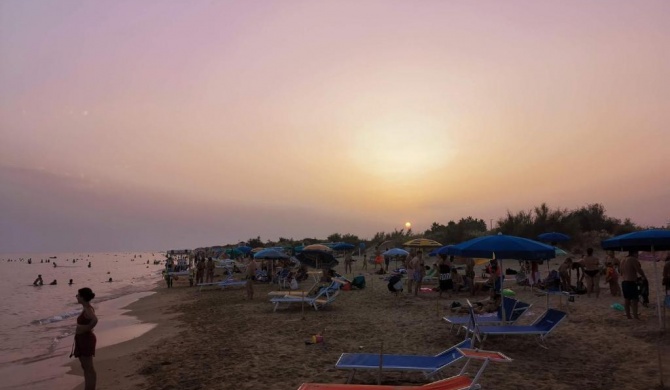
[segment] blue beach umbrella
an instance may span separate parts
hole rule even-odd
[[[537,236],[538,240],[548,242],[556,242],[554,243],[569,241],[571,237],[567,235],[562,233],[554,232],[550,232],[548,233],[544,233]]]
[[[393,248],[391,249],[386,251],[381,254],[384,256],[406,256],[410,253],[400,248]]]
[[[532,240],[520,237],[500,234],[480,237],[455,245],[448,249],[449,254],[463,257],[486,258],[509,259],[532,261],[541,261],[550,259],[556,256],[554,247]]]
[[[288,259],[289,257],[288,255],[275,249],[266,249],[256,253],[254,256],[255,259],[262,259],[273,260]]]
[[[500,259],[500,291],[503,287],[504,274],[502,263],[502,259],[511,259],[531,261],[541,261],[550,259],[556,257],[555,247],[521,237],[499,234],[480,237],[455,245],[449,249],[450,254],[464,257]]]
[[[245,255],[249,253],[254,248],[252,248],[248,246],[240,246],[236,248],[236,249],[245,254]]]
[[[354,245],[341,242],[343,243],[338,243],[331,246],[332,249],[337,251],[354,249],[355,247]]]

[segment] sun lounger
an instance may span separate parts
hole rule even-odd
[[[512,362],[510,358],[499,352],[479,350],[466,348],[456,348],[455,353],[467,360],[458,375],[421,386],[397,386],[350,384],[329,384],[307,383],[300,386],[298,390],[471,390],[480,388],[479,381],[489,362]],[[465,374],[471,359],[484,360],[476,375],[472,378]],[[380,369],[378,364],[377,369]]]
[[[479,325],[513,324],[533,305],[508,297],[503,297],[503,304],[502,309],[499,308],[495,316],[475,316]],[[466,327],[470,321],[470,315],[453,317],[446,316],[442,319],[451,325],[450,330],[455,326],[458,326],[459,333],[462,327]],[[503,320],[503,308],[505,316]]]
[[[227,287],[240,286],[245,286],[247,282],[246,280],[237,280],[233,279],[232,275],[226,279],[218,282],[207,283],[203,283],[197,284],[199,291],[206,287],[218,287],[222,289]]]
[[[545,339],[562,320],[566,317],[567,313],[554,309],[549,309],[541,315],[530,325],[518,325],[480,326],[477,321],[472,310],[470,314],[471,322],[468,326],[468,332],[473,333],[474,337],[481,340],[482,345],[488,335],[535,335],[539,336],[539,342],[542,347],[547,348],[544,344]],[[468,302],[469,307],[472,309],[470,302]]]
[[[286,304],[288,307],[292,304],[301,303],[307,304],[317,310],[328,305],[334,301],[339,294],[341,285],[338,281],[333,281],[329,286],[321,288],[316,295],[312,296],[298,295],[294,295],[289,292],[282,296],[276,296],[270,299],[270,301],[274,306],[273,311],[277,310],[281,304]]]
[[[434,356],[385,354],[359,353],[345,353],[341,355],[336,364],[336,368],[351,370],[347,383],[351,382],[357,370],[372,370],[393,371],[409,371],[422,372],[425,376],[429,378],[434,376],[446,367],[457,361],[463,357],[457,348],[468,348],[472,347],[472,339],[465,339],[465,340]]]

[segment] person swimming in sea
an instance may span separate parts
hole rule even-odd
[[[110,277],[108,281],[109,283],[113,282],[113,279]]]
[[[73,283],[73,279],[70,279],[68,285],[72,285]]]
[[[41,274],[40,274],[33,283],[34,286],[42,286],[44,284],[43,281]]]
[[[50,284],[51,285],[57,285],[57,280],[54,279]]]

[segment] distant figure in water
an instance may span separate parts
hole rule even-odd
[[[30,264],[32,263],[32,260],[30,259],[29,258],[27,263]]]
[[[43,284],[43,280],[41,274],[40,274],[33,283],[34,286],[42,286]]]
[[[73,279],[70,279],[68,285],[72,285],[73,283]]]
[[[56,266],[57,268],[57,265],[55,261],[53,264],[54,269]]]
[[[51,285],[57,285],[57,280],[53,280],[50,284]]]
[[[113,282],[113,279],[110,277],[108,281],[109,283]]]
[[[43,263],[44,261],[45,260],[41,259],[40,263]]]
[[[91,268],[91,262],[88,263],[88,268]]]

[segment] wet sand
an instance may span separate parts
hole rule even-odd
[[[434,292],[421,293],[416,297],[405,294],[397,298],[389,293],[379,275],[366,275],[367,289],[342,292],[332,306],[318,312],[306,307],[303,315],[300,306],[273,312],[267,295],[275,286],[255,283],[255,300],[247,301],[243,288],[213,289],[200,292],[180,280],[172,290],[160,286],[157,293],[130,305],[131,314],[143,321],[157,324],[155,329],[131,341],[100,349],[95,359],[99,389],[295,389],[304,382],[345,383],[349,372],[335,369],[335,363],[342,352],[378,353],[383,346],[384,353],[423,354],[434,355],[463,339],[450,330],[441,317],[451,314],[449,307],[454,300],[465,303],[466,293],[440,300]],[[670,377],[670,337],[660,334],[655,309],[655,289],[652,278],[650,308],[641,308],[642,321],[628,320],[622,312],[609,308],[612,303],[623,303],[621,298],[611,297],[603,282],[600,299],[582,295],[569,305],[569,315],[546,340],[547,349],[541,348],[534,337],[489,337],[484,348],[501,351],[513,359],[511,364],[490,364],[480,381],[484,389],[658,389],[660,380],[658,368],[659,352],[664,364],[666,387]],[[517,293],[517,298],[534,305],[520,321],[520,325],[530,323],[546,309],[546,298],[512,283],[510,287]],[[421,385],[429,382],[420,374],[384,373],[383,384]],[[376,372],[356,373],[354,383],[376,384]],[[304,341],[318,332],[323,332],[326,344],[306,345]],[[447,375],[457,375],[461,362],[445,369]],[[549,306],[559,306],[558,297],[551,297]],[[644,263],[648,275],[653,275],[650,263]],[[354,263],[354,271],[358,274],[361,263]],[[468,372],[473,373],[480,366],[476,363]]]

